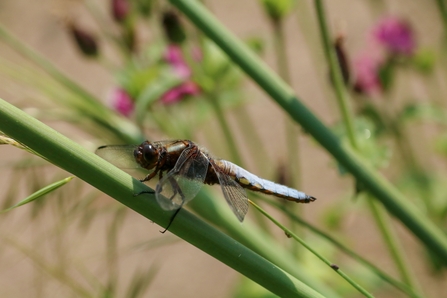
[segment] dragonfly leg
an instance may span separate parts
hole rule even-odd
[[[169,228],[173,222],[175,218],[181,209],[185,201],[185,198],[183,193],[176,180],[172,178],[168,180],[169,181],[173,190],[173,195],[168,199],[171,200],[178,194],[179,194],[181,198],[181,202],[179,207],[175,210],[175,212],[172,216],[166,228],[162,231],[159,232],[161,233],[165,233]]]
[[[134,197],[144,194],[153,194],[156,192],[152,190],[146,190],[148,191],[143,191],[136,193],[133,194]]]
[[[158,170],[157,168],[155,171],[149,174],[144,178],[138,181],[142,182],[146,182],[152,179],[157,174]]]
[[[145,183],[144,182],[151,180],[157,174],[158,170],[157,168],[155,171],[149,174],[144,178],[138,181]],[[142,191],[138,193],[134,194],[134,196],[138,196],[142,194],[153,194],[156,192],[152,190],[150,191]],[[160,176],[162,174],[161,170],[160,172]]]

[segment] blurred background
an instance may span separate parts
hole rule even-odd
[[[399,272],[367,203],[368,197],[349,175],[273,101],[249,79],[210,41],[166,1],[134,0],[85,1],[51,0],[44,1],[4,0],[0,2],[0,96],[92,151],[101,145],[139,143],[143,136],[149,140],[190,139],[206,147],[214,155],[237,163],[256,175],[294,187],[318,198],[315,203],[289,207],[299,216],[327,233],[398,280]],[[160,234],[157,226],[76,178],[70,183],[37,201],[0,215],[0,293],[2,297],[173,297],[270,297],[268,293],[218,261],[169,233]],[[446,125],[446,15],[443,1],[364,1],[326,1],[326,16],[354,115],[354,126],[364,155],[437,225],[446,231],[447,191],[445,184],[447,144]],[[346,136],[324,53],[313,1],[205,1],[205,5],[229,30],[242,40],[291,86],[302,101],[344,140]],[[4,210],[39,189],[70,175],[17,148],[5,145],[0,148],[1,180],[0,204]],[[444,267],[400,223],[389,219],[402,256],[421,293],[428,297],[438,297],[447,292]],[[405,296],[328,242],[302,228],[296,231],[334,263],[341,265],[366,288],[378,297]],[[358,293],[308,252],[301,251],[298,258],[304,270],[333,289],[343,297],[358,297]],[[272,237],[287,246],[283,233],[266,223]],[[289,221],[283,214],[264,205],[282,221]],[[255,209],[250,209],[247,220],[257,222]],[[224,201],[219,187],[206,186]]]

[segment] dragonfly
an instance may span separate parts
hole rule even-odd
[[[316,198],[297,190],[259,177],[239,166],[229,161],[213,157],[206,149],[189,140],[164,140],[151,142],[145,141],[139,145],[108,145],[99,147],[96,151],[97,155],[120,168],[126,169],[135,168],[140,168],[150,171],[140,182],[147,182],[158,175],[159,181],[156,186],[155,191],[156,200],[163,210],[176,210],[166,230],[168,229],[178,211],[198,194],[203,184],[213,185],[219,183],[225,199],[238,220],[242,223],[248,210],[249,202],[245,189],[271,195],[290,201],[301,203],[314,202]]]

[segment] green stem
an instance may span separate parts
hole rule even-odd
[[[299,131],[295,122],[288,117],[285,117],[284,121],[286,136],[287,163],[285,169],[285,181],[289,186],[297,189],[301,189],[301,167],[299,155]],[[275,50],[275,54],[277,61],[278,72],[281,77],[286,83],[290,84],[291,82],[290,70],[288,66],[287,57],[286,44],[284,34],[283,19],[276,19],[272,18],[271,21],[273,29]],[[291,250],[298,256],[300,255],[299,249],[300,249],[296,242],[292,242]],[[296,205],[291,207],[297,213],[302,215],[302,209]],[[293,231],[298,232],[298,226],[291,220],[290,225]]]
[[[0,130],[9,136],[45,157],[55,165],[73,174],[159,225],[166,226],[172,216],[172,212],[165,211],[157,204],[154,194],[149,194],[136,198],[134,194],[150,190],[147,186],[85,149],[19,109],[0,99]],[[177,215],[169,231],[243,274],[277,295],[284,297],[322,297],[319,293],[304,284],[291,275],[260,256],[210,225],[199,219],[186,210],[182,210]]]
[[[419,239],[429,249],[436,253],[442,260],[447,260],[447,236],[423,214],[385,178],[354,152],[346,146],[312,113],[298,99],[292,90],[257,56],[242,42],[229,32],[197,1],[189,0],[170,0],[171,3],[181,11],[212,40],[244,71],[262,88],[298,123],[311,135],[341,164],[370,192]]]
[[[213,108],[218,121],[220,127],[225,138],[225,142],[227,143],[232,159],[238,166],[243,166],[243,162],[238,149],[236,145],[235,139],[227,122],[221,106],[219,100],[218,92],[217,89],[207,96]],[[215,88],[218,88],[216,84]]]
[[[378,203],[371,198],[367,198],[367,201],[380,231],[383,238],[393,259],[403,281],[416,292],[418,288],[415,281],[412,277],[412,275],[406,263],[402,247],[398,239],[396,234],[392,228],[390,220],[382,206],[378,205]]]
[[[98,123],[109,130],[113,132],[125,141],[133,143],[143,140],[144,136],[141,135],[140,130],[129,122],[122,120],[110,111],[104,108],[104,106],[91,94],[56,68],[51,62],[24,44],[18,39],[16,38],[2,26],[0,24],[0,39],[4,41],[23,56],[36,64],[53,78],[57,82],[78,96],[88,108],[84,112],[89,114]]]
[[[354,116],[349,106],[349,98],[347,90],[344,84],[340,68],[334,48],[332,45],[328,27],[326,23],[326,16],[322,0],[315,0],[315,5],[324,47],[326,58],[329,65],[331,75],[338,103],[340,107],[343,120],[347,131],[350,144],[356,151],[360,152],[362,148],[359,148],[355,133],[355,129],[353,125],[354,121]],[[410,277],[409,269],[402,257],[405,253],[398,244],[398,238],[391,239],[392,228],[385,210],[381,208],[377,203],[368,199],[370,210],[386,244],[393,260],[400,273],[402,279],[410,286],[415,289],[414,283]]]
[[[266,177],[270,177],[274,173],[274,169],[270,168],[273,161],[269,159],[267,151],[259,135],[259,131],[254,124],[250,116],[249,111],[247,108],[247,105],[244,104],[233,110],[234,118],[240,131],[244,136],[246,140],[249,140],[246,145],[250,146],[250,157],[253,163],[257,168],[257,174]],[[261,160],[266,162],[258,162]]]
[[[333,83],[337,101],[346,128],[348,139],[353,149],[358,149],[358,144],[355,132],[354,123],[354,119],[351,107],[350,106],[350,101],[348,93],[344,85],[343,78],[335,51],[332,42],[326,21],[326,18],[323,5],[322,0],[314,0],[315,4],[318,20],[323,46],[327,62],[328,63],[331,77]]]
[[[352,250],[347,246],[341,242],[335,237],[328,234],[307,222],[298,216],[288,208],[282,204],[278,202],[259,197],[263,201],[285,213],[289,218],[295,222],[300,224],[308,229],[315,234],[325,239],[349,256],[361,263],[366,267],[367,267],[383,280],[393,286],[410,296],[415,298],[420,296],[414,292],[414,290],[405,284],[399,281],[392,277],[388,274],[383,271],[378,267],[361,256]]]
[[[336,265],[332,263],[327,259],[320,254],[310,246],[308,245],[300,238],[290,230],[281,224],[260,207],[256,204],[253,201],[249,200],[250,204],[253,206],[271,221],[277,226],[285,232],[288,236],[293,238],[327,265],[333,269],[343,278],[361,293],[368,297],[373,297],[371,294],[355,282]]]
[[[290,186],[296,188],[300,188],[301,176],[300,170],[299,149],[298,139],[299,137],[296,123],[287,116],[285,120],[287,150],[288,172]],[[283,21],[280,19],[271,21],[274,33],[275,54],[277,61],[278,72],[281,77],[286,83],[290,84],[290,72],[287,61],[287,54],[284,35]]]
[[[438,6],[439,11],[441,16],[444,28],[444,35],[447,36],[447,6],[445,2],[445,0],[436,0],[436,2]]]

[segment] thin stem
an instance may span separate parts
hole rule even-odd
[[[299,144],[299,131],[297,125],[293,120],[286,116],[284,120],[284,124],[286,133],[287,167],[284,168],[286,180],[284,181],[291,187],[299,189],[301,188],[301,170]],[[290,70],[288,66],[288,61],[287,57],[286,44],[284,33],[283,19],[276,19],[272,18],[271,22],[273,29],[275,54],[277,61],[278,73],[284,81],[290,85],[291,81]],[[293,231],[297,232],[299,227],[291,220],[290,224]],[[300,255],[298,244],[291,248],[296,255]],[[296,205],[292,207],[296,213],[302,214],[302,209]]]
[[[390,220],[382,206],[381,206],[375,201],[371,198],[366,198],[379,229],[393,259],[403,281],[415,291],[417,291],[417,285],[409,269],[405,260],[402,247],[391,225]]]
[[[358,144],[354,126],[354,119],[351,107],[350,106],[350,101],[348,93],[344,85],[342,74],[335,51],[326,21],[326,17],[322,0],[314,0],[315,4],[318,20],[323,46],[328,65],[329,65],[330,73],[334,88],[338,104],[346,129],[348,138],[351,146],[356,149],[358,148]]]
[[[348,93],[343,82],[340,67],[338,63],[334,48],[331,44],[331,40],[328,28],[326,22],[326,17],[322,0],[315,0],[315,4],[325,51],[328,62],[333,83],[344,123],[347,131],[350,144],[355,150],[360,151],[355,134],[355,130],[353,126],[354,121],[354,117],[348,103],[349,101]],[[369,206],[373,215],[373,217],[382,234],[382,238],[387,246],[393,260],[400,273],[402,279],[410,286],[415,289],[415,285],[410,276],[410,270],[406,262],[404,262],[402,257],[405,253],[398,244],[397,238],[391,239],[392,227],[390,224],[386,211],[369,199]]]
[[[436,2],[438,6],[439,11],[441,16],[444,27],[444,36],[447,37],[447,6],[445,2],[445,0],[436,0]],[[445,41],[447,41],[446,39]]]
[[[299,138],[297,126],[294,121],[286,116],[285,120],[287,151],[288,168],[289,182],[290,186],[296,188],[300,188],[301,180],[298,137]],[[290,75],[290,71],[288,66],[283,24],[282,19],[272,20],[272,25],[274,33],[275,54],[277,61],[278,73],[285,82],[289,84],[291,83]]]
[[[371,294],[358,284],[355,282],[336,265],[332,263],[327,259],[320,254],[310,246],[308,245],[300,238],[290,230],[282,225],[259,206],[249,199],[249,203],[253,206],[271,221],[277,226],[285,232],[288,236],[293,238],[327,265],[343,278],[361,293],[368,297],[373,297]]]
[[[315,234],[325,239],[332,244],[349,256],[361,263],[366,267],[367,267],[383,280],[393,286],[412,297],[421,297],[414,292],[414,290],[407,285],[399,281],[392,277],[388,274],[383,271],[375,265],[367,260],[334,237],[307,222],[293,212],[287,208],[282,204],[278,202],[259,196],[258,198],[280,210],[288,216],[293,221],[300,224]]]
[[[84,110],[84,112],[88,112],[95,121],[114,133],[124,140],[133,143],[140,141],[145,138],[136,127],[127,121],[123,121],[109,110],[104,107],[94,96],[64,74],[58,69],[47,59],[23,43],[12,35],[7,29],[0,25],[0,39],[2,40],[23,56],[36,64],[48,74],[57,82],[78,96],[87,107],[89,108]]]
[[[219,101],[217,89],[212,92],[213,93],[208,95],[209,103],[210,101],[213,108],[218,121],[220,127],[225,138],[225,142],[226,142],[232,158],[235,163],[240,166],[244,166],[238,149],[236,145],[235,139],[230,128],[226,119]],[[218,88],[216,84],[216,88]]]

